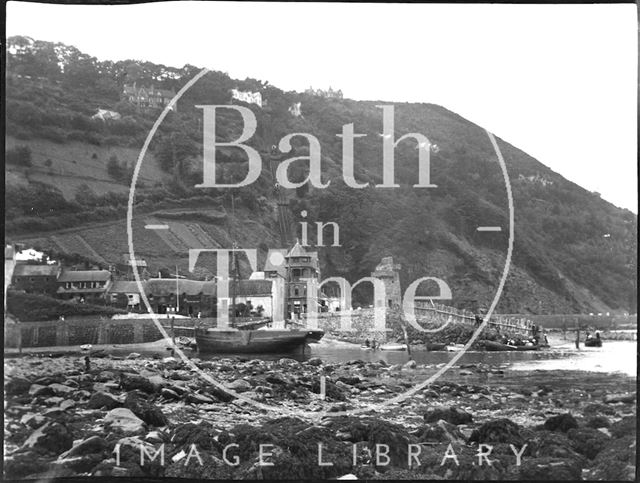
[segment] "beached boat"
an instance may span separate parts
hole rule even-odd
[[[408,350],[406,344],[391,343],[389,344],[384,344],[380,345],[379,350],[384,351],[404,351]]]
[[[519,346],[504,344],[498,342],[486,340],[479,341],[479,345],[483,346],[485,350],[490,351],[531,351],[540,349],[540,345],[525,345]]]
[[[318,342],[324,336],[324,331],[316,329],[273,329],[267,328],[252,330],[243,330],[231,328],[212,328],[204,330],[197,330],[195,337],[198,351],[204,353],[282,353],[291,352],[301,348],[308,343]]]
[[[585,342],[585,347],[602,347],[602,339],[598,338],[587,338]]]
[[[427,351],[443,351],[447,350],[447,344],[441,343],[426,343],[425,346]]]

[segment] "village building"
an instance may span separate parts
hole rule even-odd
[[[140,278],[145,279],[149,278],[148,267],[146,260],[139,258],[132,260],[129,254],[123,254],[119,262],[115,264],[116,271],[125,276],[129,280],[134,280],[134,269],[136,267]]]
[[[168,105],[176,94],[174,90],[158,89],[151,85],[151,87],[139,86],[137,86],[135,81],[132,85],[125,84],[123,91],[123,98],[138,108],[143,110],[148,109],[161,109]],[[174,104],[173,111],[177,110],[177,104]]]
[[[106,295],[112,284],[111,273],[106,270],[64,270],[58,278],[57,282],[58,286],[56,293],[59,298],[69,300],[74,300],[81,303],[100,302],[106,300]]]
[[[58,288],[58,281],[61,271],[60,265],[56,264],[34,264],[22,262],[17,262],[14,267],[11,279],[11,287],[16,290],[21,290],[27,293],[36,293],[54,296]]]
[[[320,276],[318,253],[309,251],[300,245],[298,240],[294,246],[285,257],[286,275],[286,301],[287,313],[291,314],[290,318],[299,317],[300,315],[308,312],[307,299],[308,301],[307,286],[307,281],[305,280],[310,278],[315,279],[319,282]],[[315,297],[309,297],[310,300],[317,300],[317,293]]]
[[[402,303],[402,296],[399,272],[401,268],[401,264],[394,264],[393,257],[384,257],[371,275],[372,277],[380,279],[385,284],[386,305],[390,308],[394,308],[401,307]]]
[[[122,117],[120,113],[113,111],[102,109],[98,109],[98,112],[91,117],[91,119],[95,119],[99,120],[106,121],[120,120]]]
[[[203,316],[216,317],[216,285],[214,281],[201,281],[185,279],[167,278],[152,278],[145,283],[145,293],[153,311],[158,314],[176,313],[182,315],[195,316],[199,313]]]
[[[110,304],[118,308],[121,308],[132,312],[139,311],[143,308],[141,300],[141,294],[140,287],[136,281],[117,280],[113,282],[108,291],[108,300]],[[142,281],[143,289],[146,282]]]

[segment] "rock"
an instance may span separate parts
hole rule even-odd
[[[596,429],[599,428],[607,428],[611,426],[611,424],[607,417],[601,416],[594,416],[589,419],[586,424],[587,427]]]
[[[309,365],[314,366],[321,366],[323,363],[322,359],[321,359],[317,357],[313,357],[315,358],[311,358],[307,361],[305,362]]]
[[[48,386],[54,393],[56,395],[61,396],[65,396],[73,392],[74,392],[75,389],[66,385],[57,383],[53,383]]]
[[[121,402],[117,400],[114,396],[105,392],[100,391],[93,394],[89,400],[87,404],[87,408],[92,409],[99,409],[105,406],[108,411],[115,408],[121,406]]]
[[[459,375],[464,376],[468,376],[473,375],[473,372],[472,372],[468,370],[460,370],[459,373]]]
[[[124,390],[129,391],[137,389],[150,394],[154,393],[156,390],[156,388],[152,382],[146,377],[135,374],[121,373],[120,385]]]
[[[167,423],[167,417],[162,413],[161,409],[146,400],[140,391],[132,391],[127,394],[124,402],[124,406],[129,409],[138,417],[148,424],[154,426],[165,426]]]
[[[252,389],[252,388],[251,384],[247,381],[243,379],[238,379],[228,384],[227,383],[227,388],[234,391],[239,393],[246,392]]]
[[[128,356],[127,355],[125,359],[129,360],[133,360],[138,359],[141,357],[141,354],[135,352],[131,352]]]
[[[403,371],[404,370],[412,370],[416,368],[417,364],[415,360],[411,360],[407,362],[402,366]]]
[[[218,400],[224,402],[229,402],[235,399],[235,396],[220,388],[216,386],[212,385],[205,388],[204,390]],[[214,400],[209,402],[215,402]]]
[[[110,371],[102,371],[96,376],[95,380],[98,382],[103,382],[114,381],[116,377],[115,373],[114,373]]]
[[[26,394],[29,390],[32,384],[28,379],[21,377],[14,377],[5,384],[5,391],[7,395],[12,396]]]
[[[126,434],[133,434],[141,432],[144,430],[144,422],[135,415],[130,409],[124,408],[117,408],[110,411],[104,418],[104,422],[121,431]]]
[[[38,428],[28,437],[22,448],[29,448],[50,453],[59,454],[71,448],[73,442],[73,438],[67,427],[60,423],[56,422],[49,422]]]
[[[529,459],[523,458],[521,466],[518,469],[518,475],[519,479],[534,481],[543,481],[578,480],[582,480],[582,468],[576,461],[553,458],[541,458]]]
[[[568,438],[572,441],[572,445],[575,450],[589,459],[594,459],[597,455],[607,444],[610,438],[609,438],[599,431],[591,428],[572,428],[567,433]]]
[[[299,365],[299,362],[293,359],[289,358],[282,358],[277,362],[282,365],[295,366]]]
[[[69,476],[74,476],[78,473],[85,473],[89,471],[99,463],[102,461],[104,455],[97,453],[81,456],[77,456],[65,458],[60,458],[57,460],[52,462],[52,466],[55,472],[55,477]],[[59,470],[69,470],[73,472],[67,475],[58,473]],[[47,476],[51,476],[48,473]]]
[[[479,428],[473,431],[469,439],[470,442],[485,443],[502,443],[513,444],[521,448],[524,440],[520,433],[520,426],[508,419],[504,418],[490,421],[485,423]]]
[[[615,403],[619,402],[626,403],[632,403],[636,398],[636,393],[619,393],[617,394],[611,394],[605,395],[604,400],[605,403]]]
[[[575,460],[580,462],[584,462],[584,457],[577,453],[573,448],[573,444],[568,438],[565,433],[544,430],[534,432],[534,436],[526,440],[528,446],[526,454],[538,458],[544,458],[544,457]]]
[[[618,438],[625,436],[636,435],[636,416],[626,416],[619,421],[610,426],[610,431],[613,437]]]
[[[425,422],[429,423],[436,422],[440,420],[443,420],[455,425],[472,423],[472,415],[465,411],[452,407],[448,407],[446,408],[437,408],[427,411],[424,415]]]
[[[81,441],[65,452],[60,455],[58,459],[63,459],[97,453],[101,452],[108,447],[106,440],[100,436],[95,435]]]
[[[21,416],[20,423],[25,425],[33,429],[35,429],[45,423],[45,417],[41,414],[28,413]]]
[[[583,412],[586,415],[594,414],[598,414],[615,415],[616,413],[615,408],[612,407],[605,404],[596,403],[592,403],[585,406]]]
[[[347,474],[346,474],[335,479],[340,480],[358,480],[357,476],[351,473]]]
[[[341,376],[337,378],[337,381],[349,385],[353,386],[361,383],[362,381],[360,377],[356,376]]]
[[[175,400],[180,399],[180,395],[171,389],[167,388],[162,388],[161,391],[161,396],[162,396],[168,399]]]
[[[48,386],[44,386],[39,384],[32,384],[29,390],[29,395],[36,397],[40,397],[40,396],[44,397],[53,396],[54,394],[53,389]]]
[[[569,413],[564,413],[564,414],[553,416],[546,420],[544,424],[544,428],[550,431],[559,431],[566,432],[570,429],[579,427],[575,418]]]
[[[636,439],[635,435],[629,435],[619,439],[611,440],[597,456],[593,463],[593,472],[588,479],[615,481],[626,480],[635,481],[636,446]]]
[[[162,434],[158,431],[152,431],[145,436],[145,441],[146,441],[153,444],[158,444],[163,443],[164,439]]]
[[[213,399],[204,395],[195,393],[191,393],[186,396],[186,401],[195,404],[210,404],[215,402]]]
[[[441,419],[437,423],[425,426],[419,429],[415,434],[420,442],[450,442],[458,444],[464,444],[466,439],[457,426]]]

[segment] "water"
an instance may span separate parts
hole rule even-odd
[[[632,376],[636,376],[636,357],[637,345],[635,341],[606,341],[601,348],[583,348],[578,350],[571,343],[552,344],[552,348],[540,351],[520,352],[513,351],[503,352],[468,351],[457,361],[457,365],[483,363],[518,370],[578,370],[596,372],[619,372]],[[362,350],[356,345],[322,339],[321,343],[309,345],[304,352],[284,354],[236,355],[241,359],[258,358],[268,360],[277,360],[283,357],[287,357],[302,361],[316,356],[329,363],[339,363],[357,360],[368,362],[383,360],[389,364],[403,364],[409,360],[407,351],[378,351]],[[419,364],[432,365],[443,365],[450,361],[457,352],[412,350],[411,357]],[[233,357],[233,354],[227,355],[201,354],[193,353],[193,357],[208,359],[223,357]]]

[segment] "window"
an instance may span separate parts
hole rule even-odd
[[[296,286],[296,288],[294,288],[294,296],[299,296],[299,290]]]

